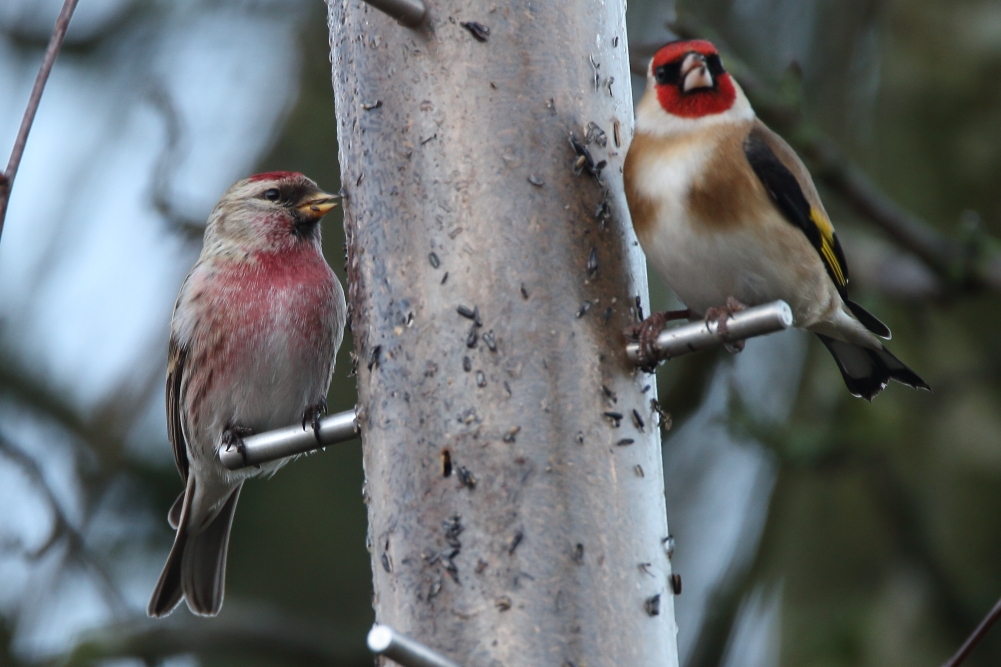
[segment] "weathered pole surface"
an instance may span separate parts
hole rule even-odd
[[[376,618],[466,667],[570,666],[677,666],[676,643],[659,432],[652,405],[654,378],[632,370],[621,330],[636,319],[634,298],[647,302],[645,265],[630,228],[620,171],[633,124],[623,1],[546,2],[433,0],[421,28],[408,29],[358,0],[328,0],[348,253],[349,298],[356,349]],[[590,151],[597,179],[570,146],[571,134]]]

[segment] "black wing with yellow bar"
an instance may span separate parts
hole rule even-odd
[[[820,208],[810,204],[794,174],[780,161],[759,130],[755,128],[751,130],[743,145],[748,162],[783,215],[803,232],[817,251],[843,299],[847,299],[848,270],[843,252],[832,225]]]

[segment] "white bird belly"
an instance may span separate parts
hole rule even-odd
[[[694,184],[712,182],[715,187],[726,187],[725,180],[707,178],[707,170],[728,168],[719,151],[732,150],[733,133],[709,131],[679,137],[645,136],[650,146],[636,154],[631,168],[633,199],[630,204],[641,217],[633,223],[648,260],[685,305],[699,315],[710,308],[724,306],[730,296],[751,307],[781,298],[792,307],[795,326],[808,327],[829,316],[842,302],[819,254],[804,233],[782,215],[763,191],[753,192],[736,181],[733,192],[723,191],[710,194],[702,190],[700,196],[730,197],[721,219],[701,219],[716,214],[712,207],[700,210],[691,200]],[[744,172],[733,177],[756,179],[748,164]],[[738,136],[746,129],[742,125],[736,128]],[[739,193],[746,201],[734,203]]]
[[[652,228],[641,241],[649,260],[682,302],[695,313],[704,314],[708,308],[725,306],[730,296],[750,307],[778,299],[784,299],[792,309],[796,326],[810,326],[832,307],[832,298],[837,298],[836,289],[826,274],[818,255],[803,234],[781,218],[765,224],[781,225],[773,229],[763,229],[760,222],[734,227],[708,229],[689,219],[682,206],[663,205]]]

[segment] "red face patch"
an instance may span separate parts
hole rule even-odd
[[[724,73],[717,78],[717,84],[715,89],[699,89],[683,94],[678,86],[671,84],[657,86],[658,99],[663,109],[673,115],[686,118],[696,118],[725,112],[731,107],[736,97],[736,92],[729,74]]]
[[[677,41],[669,43],[658,50],[653,59],[653,69],[669,63],[679,62],[689,53],[694,52],[707,57],[718,54],[718,51],[712,43],[705,40],[689,40],[687,41]]]
[[[300,178],[304,175],[298,172],[274,171],[276,172],[268,172],[254,175],[248,178],[249,181],[254,182],[269,180],[280,180],[294,178]]]
[[[730,75],[723,70],[714,75],[714,88],[695,89],[687,93],[682,92],[680,81],[676,83],[656,83],[656,89],[659,103],[666,112],[675,116],[687,118],[696,118],[725,112],[732,106],[736,98],[736,91]],[[710,42],[703,40],[689,40],[669,43],[660,49],[654,56],[651,67],[655,73],[661,67],[679,66],[686,56],[691,53],[696,53],[709,58],[714,57],[718,59],[718,52]]]

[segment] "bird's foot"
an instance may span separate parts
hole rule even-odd
[[[624,334],[628,340],[637,341],[639,345],[639,368],[646,372],[654,372],[658,362],[655,346],[656,340],[668,321],[680,319],[689,319],[692,314],[689,308],[684,310],[666,311],[659,313],[655,313],[641,322],[631,325],[624,330]]]
[[[740,353],[744,349],[745,345],[745,340],[741,339],[742,340],[731,341],[733,342],[724,341],[723,346],[726,351],[732,354]]]
[[[230,425],[223,431],[222,440],[222,444],[226,446],[226,451],[230,451],[234,447],[241,456],[245,466],[248,464],[246,448],[243,438],[247,436],[253,435],[253,430],[247,427],[236,425]]]
[[[715,322],[717,326],[716,333],[723,339],[730,333],[726,322],[736,313],[747,309],[747,306],[732,296],[727,298],[726,305],[721,307],[713,307],[706,310],[705,319],[706,323]],[[724,340],[724,348],[729,352],[734,353],[738,353],[744,349],[745,340],[739,340],[730,342]]]
[[[307,422],[311,425],[315,437],[318,443],[321,443],[320,434],[320,416],[327,414],[328,408],[325,397],[321,397],[317,403],[307,406],[303,412],[302,423],[303,430],[305,430]]]

